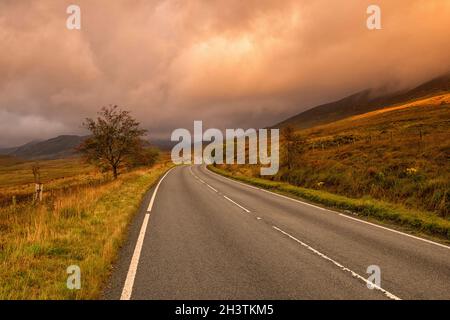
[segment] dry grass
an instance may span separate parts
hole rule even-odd
[[[235,170],[224,170],[220,168],[209,166],[209,169],[221,175],[282,194],[295,197],[315,203],[323,204],[327,207],[338,209],[348,212],[355,213],[361,216],[398,225],[413,233],[423,234],[433,236],[446,243],[450,243],[450,221],[437,216],[432,213],[408,209],[401,205],[383,202],[369,197],[365,197],[357,199],[347,197],[334,194],[321,190],[308,189],[296,186],[283,182],[270,181],[266,179],[257,178]]]
[[[110,174],[102,174],[94,167],[81,161],[78,157],[71,159],[53,160],[39,161],[38,163],[41,168],[41,182],[44,183],[46,194],[68,192],[81,187],[97,185],[108,182],[112,178]],[[34,189],[34,177],[32,171],[32,167],[36,162],[19,160],[14,158],[4,157],[0,157],[0,207],[7,205],[12,203],[12,196],[16,197],[16,202],[27,202],[31,200]]]
[[[298,131],[306,140],[304,151],[296,156],[291,171],[287,168],[281,151],[282,165],[278,174],[270,179],[276,182],[285,182],[304,189],[342,196],[348,199],[367,199],[387,207],[395,206],[402,208],[400,216],[417,216],[424,221],[407,220],[422,226],[422,222],[430,229],[442,234],[447,232],[436,227],[432,216],[442,218],[438,224],[442,225],[442,221],[450,221],[450,93],[398,105],[361,115],[348,118],[334,123]],[[265,178],[259,176],[259,166],[221,166],[238,177]],[[408,212],[420,212],[420,214],[405,214]],[[281,141],[281,150],[285,149]],[[383,212],[384,217],[389,216]]]
[[[319,183],[321,189],[350,197],[360,197],[369,195],[376,199],[404,205],[410,208],[434,212],[444,217],[448,217],[450,213],[450,118],[449,94],[374,112],[301,132],[309,139],[307,151],[297,159],[296,169],[289,172],[282,170],[277,178],[299,186],[317,189]]]
[[[85,185],[65,194],[47,196],[42,204],[34,206],[29,203],[25,203],[0,208],[0,299],[87,299],[98,298],[109,273],[111,265],[124,238],[127,225],[139,206],[143,196],[152,184],[169,168],[169,164],[163,163],[148,169],[141,169],[124,174],[115,181],[108,181],[100,185]],[[82,286],[81,290],[67,290],[66,285],[67,275],[66,270],[69,265],[80,265]]]

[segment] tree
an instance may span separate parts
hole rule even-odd
[[[34,178],[35,184],[39,184],[41,183],[40,176],[40,167],[39,162],[35,162],[32,166],[32,171]]]
[[[129,166],[131,167],[148,166],[153,166],[159,158],[160,154],[160,152],[158,148],[152,147],[144,147],[141,151],[131,155],[131,156],[127,157],[127,161]]]
[[[122,165],[131,163],[133,159],[140,158],[144,153],[143,142],[142,138],[147,132],[147,130],[141,129],[138,122],[132,118],[129,111],[123,111],[117,106],[109,106],[101,109],[96,120],[87,117],[82,126],[86,128],[91,132],[91,136],[77,149],[85,156],[86,160],[102,168],[111,170],[116,180],[119,174],[119,169]]]

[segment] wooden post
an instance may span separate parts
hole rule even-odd
[[[36,182],[35,187],[34,202],[38,201],[41,202],[43,198],[43,184],[41,183],[37,183]]]

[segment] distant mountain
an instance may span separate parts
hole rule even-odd
[[[371,89],[365,90],[347,97],[341,100],[318,106],[296,115],[278,124],[273,126],[273,128],[281,128],[289,125],[299,129],[303,129],[312,127],[318,125],[326,124],[352,116],[365,113],[400,103],[430,95],[434,95],[450,91],[450,73],[443,76],[436,78],[421,85],[413,89],[384,95]]]
[[[8,148],[0,148],[0,156],[12,157],[16,159],[31,160],[48,160],[72,157],[77,155],[76,148],[89,137],[88,136],[66,135],[62,135],[55,138],[43,141],[33,141],[18,147]],[[169,142],[162,140],[156,142],[144,141],[144,147],[156,146],[161,149],[165,150],[170,147]]]
[[[10,147],[6,148],[0,148],[0,155],[13,155],[14,153],[19,147]],[[40,140],[35,140],[21,146],[21,148],[25,148],[30,147],[35,144],[41,142]]]
[[[87,137],[72,135],[62,135],[55,138],[43,141],[34,141],[15,148],[10,148],[0,149],[0,155],[8,155],[23,159],[31,160],[54,159],[64,158],[76,155],[75,148],[81,144]]]

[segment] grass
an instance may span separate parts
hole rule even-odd
[[[31,168],[33,164],[38,163],[41,168],[41,181],[45,184],[56,179],[65,179],[78,176],[82,174],[91,174],[96,171],[96,168],[91,165],[87,164],[78,158],[51,160],[35,161],[25,161],[9,157],[0,157],[0,188],[4,188],[34,184],[34,179]]]
[[[393,222],[435,236],[449,240],[450,205],[450,93],[443,93],[435,96],[418,99],[327,124],[296,131],[305,141],[299,151],[292,157],[289,165],[286,160],[286,143],[281,139],[280,148],[280,170],[275,176],[265,177],[260,176],[260,167],[256,165],[223,165],[213,169],[221,173],[261,187],[292,195],[338,209],[347,210],[380,220]]]
[[[400,105],[341,120],[333,123],[297,131],[306,141],[299,152],[294,156],[289,169],[287,162],[285,143],[281,141],[280,151],[281,165],[278,174],[268,179],[283,182],[309,189],[321,190],[351,198],[369,197],[388,203],[398,204],[412,210],[430,212],[446,219],[450,218],[450,93],[434,96]],[[259,177],[259,166],[241,166],[237,167],[227,166],[229,170],[253,177]]]
[[[399,205],[388,203],[368,197],[356,199],[334,194],[321,190],[309,189],[292,185],[284,182],[279,182],[248,176],[216,167],[212,166],[207,166],[210,170],[227,177],[265,189],[287,195],[293,196],[315,203],[323,204],[328,207],[348,211],[363,216],[397,224],[419,232],[438,237],[450,242],[450,221],[446,219],[439,217],[432,213],[409,209]]]
[[[42,204],[33,206],[28,202],[0,207],[0,299],[98,299],[111,270],[111,266],[124,239],[128,224],[138,208],[145,193],[171,165],[167,163],[160,163],[151,168],[139,169],[121,175],[117,181],[110,180],[98,185],[84,185],[75,189],[68,193],[51,193],[46,195]],[[66,286],[67,276],[66,269],[71,265],[78,265],[81,270],[81,290],[69,290]],[[80,168],[66,171],[77,182],[84,179],[90,168]],[[63,178],[55,173],[55,180],[68,179],[65,172]],[[73,169],[71,160],[66,164]]]
[[[44,185],[44,189],[46,193],[51,192],[55,193],[70,192],[77,188],[89,185],[99,185],[107,182],[111,180],[111,174],[102,174],[94,167],[77,158],[71,159],[47,160],[38,162],[41,169],[41,181]],[[0,156],[0,206],[4,206],[12,203],[12,196],[16,197],[17,202],[31,201],[34,190],[34,177],[32,171],[32,166],[37,162],[29,161],[25,161],[10,157]]]
[[[282,168],[275,179],[315,190],[320,183],[321,189],[344,196],[356,198],[368,195],[382,201],[400,204],[412,209],[431,211],[443,217],[450,216],[450,140],[450,93],[430,98],[345,119],[331,124],[300,131],[307,139],[306,151],[298,156],[293,169]]]

